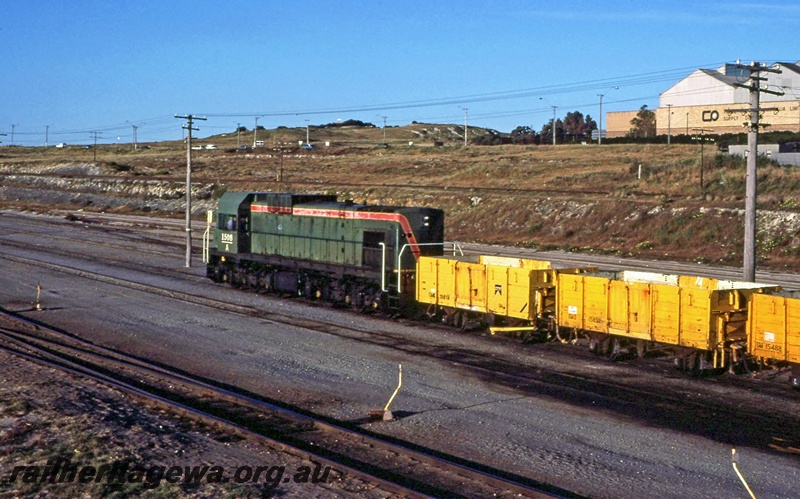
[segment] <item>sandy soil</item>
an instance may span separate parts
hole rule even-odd
[[[304,466],[314,469],[316,464],[193,422],[188,421],[132,401],[122,392],[20,358],[0,351],[0,497],[125,497],[133,495],[152,497],[261,497],[265,496],[298,497],[385,497],[378,491],[371,491],[358,482],[344,481],[336,470],[331,470],[326,484],[273,483],[272,479],[279,476],[277,470],[257,484],[236,484],[232,478],[240,467],[285,467],[282,477],[293,475]],[[128,464],[127,483],[39,483],[47,463],[55,465],[60,459],[62,470],[69,464],[77,467]],[[210,467],[207,478],[198,483],[168,483],[160,468],[168,469],[175,466],[219,466],[230,483],[212,483]],[[39,466],[38,473],[29,469],[18,473],[16,480],[10,481],[15,469],[21,466]]]

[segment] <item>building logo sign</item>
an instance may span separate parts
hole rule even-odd
[[[719,119],[719,115],[718,111],[714,110],[704,110],[702,113],[702,121],[705,122],[713,122],[718,120]]]

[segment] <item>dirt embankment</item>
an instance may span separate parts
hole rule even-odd
[[[293,152],[268,150],[260,154],[205,150],[194,159],[193,212],[200,219],[224,190],[322,192],[372,204],[429,205],[447,211],[446,239],[618,255],[737,265],[742,261],[744,214],[744,168],[732,158],[718,155],[705,166],[704,187],[699,188],[697,154],[690,146],[518,147],[488,148],[335,148]],[[119,212],[183,213],[185,206],[185,160],[180,150],[105,155],[101,161],[44,159],[24,156],[0,164],[0,207],[43,210],[66,207]],[[759,171],[759,210],[757,230],[758,267],[800,272],[800,170],[767,165]]]
[[[32,169],[28,172],[6,174],[0,187],[0,198],[5,206],[18,209],[41,208],[46,206],[88,208],[105,211],[179,212],[185,209],[185,183],[176,181],[103,176],[98,166],[90,164],[65,164]],[[214,196],[215,184],[192,182],[193,212],[198,215],[214,207]]]

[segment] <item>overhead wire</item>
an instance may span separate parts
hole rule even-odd
[[[231,113],[204,113],[207,118],[276,117],[322,115],[425,108],[440,106],[456,105],[558,95],[591,91],[602,92],[610,88],[638,86],[668,81],[692,78],[698,66],[691,66],[618,77],[603,78],[564,84],[553,84],[513,90],[480,93],[457,96],[373,104],[315,109],[306,109],[275,111],[250,111]],[[121,135],[121,131],[137,126],[140,136],[148,137],[161,132],[172,131],[175,127],[165,125],[174,121],[175,115],[162,115],[144,119],[128,120],[123,123],[115,123],[94,127],[61,130],[53,129],[48,134],[57,137],[110,133]],[[484,113],[473,111],[469,116],[474,123],[494,118],[533,115],[549,113],[553,106],[504,111],[492,111]],[[679,96],[698,95],[718,91],[712,87],[706,87],[679,92],[672,94]],[[624,99],[606,100],[607,105],[639,101],[657,98],[658,94]],[[595,103],[572,104],[563,103],[557,107],[564,109],[575,108],[580,109],[595,105]],[[421,118],[426,121],[439,119],[450,120],[459,118],[454,113],[446,116]],[[21,130],[14,133],[22,136],[41,135],[40,131],[34,132]],[[713,68],[723,66],[726,62],[715,62],[700,67]],[[226,129],[227,127],[216,125],[205,125],[206,129]],[[155,129],[149,128],[162,122],[165,126]]]

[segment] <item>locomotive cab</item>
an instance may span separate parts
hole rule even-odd
[[[214,233],[214,245],[220,253],[236,254],[250,252],[250,209],[255,193],[230,192],[223,195],[218,201],[217,222]]]

